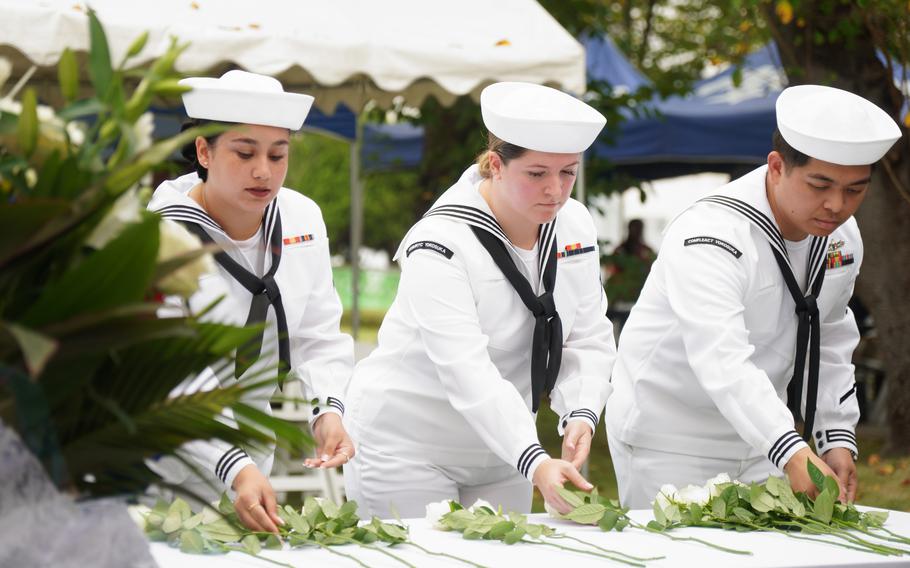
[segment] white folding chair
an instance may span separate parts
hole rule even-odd
[[[303,466],[303,456],[294,456],[279,448],[276,452],[275,460],[269,480],[276,493],[303,492],[330,499],[338,505],[344,500],[343,482],[337,469],[310,469]],[[286,382],[282,397],[295,400],[283,400],[280,408],[273,409],[274,416],[299,424],[303,428],[309,428],[309,421],[312,414],[312,406],[304,399],[301,383],[296,380]],[[284,496],[280,496],[279,502],[285,501]]]

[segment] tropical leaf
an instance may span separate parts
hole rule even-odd
[[[51,220],[67,211],[69,205],[64,201],[41,200],[43,201],[29,201],[22,203],[0,203],[0,268],[5,268],[4,263],[25,244],[29,242],[33,234]]]
[[[114,73],[111,62],[110,51],[104,30],[94,10],[90,9],[88,14],[90,38],[89,63],[89,75],[96,93],[106,98],[110,90],[114,77]]]
[[[33,330],[12,323],[0,324],[14,338],[20,349],[27,367],[32,377],[38,376],[50,358],[59,347],[59,343],[54,339]]]
[[[66,273],[57,281],[48,284],[38,302],[30,308],[22,318],[22,323],[35,327],[40,327],[54,321],[98,310],[106,310],[125,303],[139,302],[146,292],[154,270],[158,246],[158,219],[148,215],[144,220],[127,227],[102,249],[92,254],[83,262]]]

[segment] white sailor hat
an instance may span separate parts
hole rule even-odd
[[[795,149],[815,159],[842,165],[863,165],[872,164],[879,161],[901,135],[900,129],[892,118],[880,108],[864,98],[850,92],[830,87],[814,85],[800,85],[785,89],[779,96],[776,103],[777,126],[784,140]]]
[[[488,130],[501,140],[526,149],[554,153],[581,153],[591,145],[606,123],[605,117],[596,110],[582,101],[555,89],[535,84],[519,82],[501,82],[490,85],[482,91],[480,100],[483,120]]]
[[[192,87],[192,90],[181,95],[188,117],[224,122],[282,127],[294,130],[300,129],[315,99],[308,95],[285,92],[277,79],[268,76],[232,69],[219,78],[195,77],[186,78],[179,81],[180,85]]]

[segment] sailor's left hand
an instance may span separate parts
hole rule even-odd
[[[576,469],[580,469],[588,457],[591,447],[593,433],[589,425],[583,421],[577,420],[567,424],[564,433],[561,456],[563,460],[571,462]]]
[[[340,416],[334,413],[325,413],[318,417],[313,425],[313,431],[316,444],[316,458],[306,458],[304,465],[308,467],[332,468],[342,466],[352,459],[355,453],[354,445],[344,427]]]
[[[831,468],[844,488],[844,492],[847,502],[851,502],[855,501],[858,484],[858,480],[856,466],[851,452],[846,448],[839,447],[829,450],[821,456],[822,460]]]

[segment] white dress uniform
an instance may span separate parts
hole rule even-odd
[[[620,337],[618,355],[612,379],[613,391],[606,408],[608,438],[624,506],[647,507],[663,484],[700,484],[722,471],[749,483],[780,472],[792,456],[807,445],[795,428],[793,413],[803,416],[819,454],[834,448],[846,448],[857,456],[855,428],[859,415],[851,356],[860,336],[848,304],[863,257],[862,240],[852,217],[826,237],[807,236],[802,242],[788,242],[782,237],[766,195],[767,166],[762,166],[685,210],[668,227],[658,258]],[[802,143],[794,132],[841,125],[835,117],[824,124],[807,112],[783,122],[779,100],[777,116],[786,140],[799,151],[833,163],[866,164],[879,160],[893,139],[876,155],[842,157],[844,140],[868,134],[859,128],[839,139],[833,155],[825,141]],[[808,373],[793,372],[806,362],[796,344],[810,345]],[[828,88],[810,87],[823,90],[821,96],[804,102],[824,109]],[[843,105],[843,95],[856,96],[838,90],[835,103]],[[787,96],[804,93],[807,87],[795,87]],[[796,314],[797,296],[804,309]],[[810,115],[808,126],[798,123]]]
[[[289,379],[302,380],[307,398],[316,400],[312,421],[325,413],[344,414],[343,396],[353,368],[353,341],[339,330],[342,307],[333,284],[327,233],[319,207],[308,197],[283,187],[264,211],[261,228],[253,238],[243,242],[231,239],[213,218],[187,194],[201,181],[195,172],[161,184],[155,192],[148,208],[162,215],[168,222],[180,222],[205,241],[219,245],[225,256],[216,255],[218,272],[200,277],[198,290],[183,307],[181,298],[167,299],[175,309],[186,308],[193,314],[204,313],[201,320],[239,326],[263,321],[264,329],[255,352],[228,377],[218,377],[211,369],[186,381],[176,392],[188,393],[250,378],[260,380],[282,367],[289,371]],[[284,92],[279,82],[272,78],[233,69],[217,79],[196,77],[180,81],[193,89],[182,96],[189,117],[232,123],[264,125],[299,130],[313,101],[311,96]],[[270,474],[273,452],[257,453],[216,440],[189,442],[180,451],[196,465],[195,472],[175,458],[163,458],[148,465],[170,483],[182,485],[199,495],[215,498],[223,490],[230,490],[237,472],[252,463],[266,476]],[[255,394],[248,403],[269,414],[273,389]],[[230,412],[222,419],[233,425]]]
[[[614,391],[606,406],[612,450],[615,440],[630,447],[731,461],[730,468],[703,472],[704,478],[680,479],[681,470],[636,467],[633,456],[613,457],[618,473],[626,460],[628,475],[655,479],[639,498],[651,500],[663,483],[698,484],[724,470],[745,481],[759,481],[783,467],[794,453],[806,446],[794,427],[794,421],[786,403],[786,393],[793,371],[797,329],[793,302],[774,257],[766,230],[777,231],[765,193],[766,165],[723,187],[717,195],[735,198],[752,207],[760,223],[720,203],[705,200],[681,214],[668,228],[658,258],[620,337],[619,353],[612,380]],[[783,244],[796,253],[810,248],[808,258],[792,268],[806,280],[808,266],[827,265],[818,303],[821,330],[820,373],[815,438],[820,451],[843,446],[857,453],[854,430],[859,415],[851,356],[859,337],[854,317],[847,306],[863,256],[862,241],[853,218],[833,232],[824,246],[807,236],[806,242]],[[641,499],[625,505],[642,507]]]
[[[534,318],[473,232],[472,226],[499,227],[478,188],[482,179],[476,166],[471,166],[410,231],[396,253],[402,272],[397,296],[380,329],[377,349],[357,366],[349,390],[345,425],[358,447],[357,456],[344,468],[346,492],[370,513],[386,517],[394,508],[403,516],[422,515],[425,503],[448,498],[468,503],[479,497],[514,511],[529,511],[532,478],[537,466],[548,457],[538,442],[532,405],[530,348]],[[540,291],[542,264],[555,238],[557,271],[553,296],[563,329],[562,363],[551,396],[551,408],[560,415],[559,434],[572,421],[583,421],[594,429],[610,389],[608,378],[615,354],[612,326],[606,316],[606,298],[601,284],[596,234],[590,214],[582,204],[569,199],[553,223],[542,226],[535,259],[528,263],[529,252],[516,248],[498,231],[516,265]]]
[[[281,188],[276,199],[266,209],[261,234],[268,243],[275,228],[276,211],[281,213],[281,257],[274,279],[280,291],[287,322],[292,375],[303,381],[307,399],[317,399],[313,419],[327,412],[344,416],[343,397],[353,366],[353,341],[339,330],[342,307],[333,285],[326,229],[319,208],[312,200],[293,190]],[[263,268],[254,267],[238,246],[198,204],[186,194],[201,181],[195,172],[160,184],[148,207],[170,221],[184,223],[198,223],[229,256],[258,277],[271,267],[271,256],[265,255]],[[219,264],[218,271],[200,278],[199,290],[187,300],[190,313],[200,313],[218,299],[223,298],[202,319],[208,321],[243,326],[248,318],[252,295]],[[267,477],[271,468],[272,454],[256,455],[215,440],[193,442],[184,446],[183,451],[216,479],[216,487],[230,488],[236,475],[244,466],[254,462]],[[266,319],[260,359],[239,378],[256,376],[279,367],[278,328],[275,310],[270,308]],[[166,481],[181,484],[191,477],[190,470],[175,460],[169,460]],[[220,383],[210,371],[183,386],[182,392],[214,388]],[[255,401],[255,407],[270,414],[271,389]],[[232,374],[227,379],[227,385],[237,380]]]

